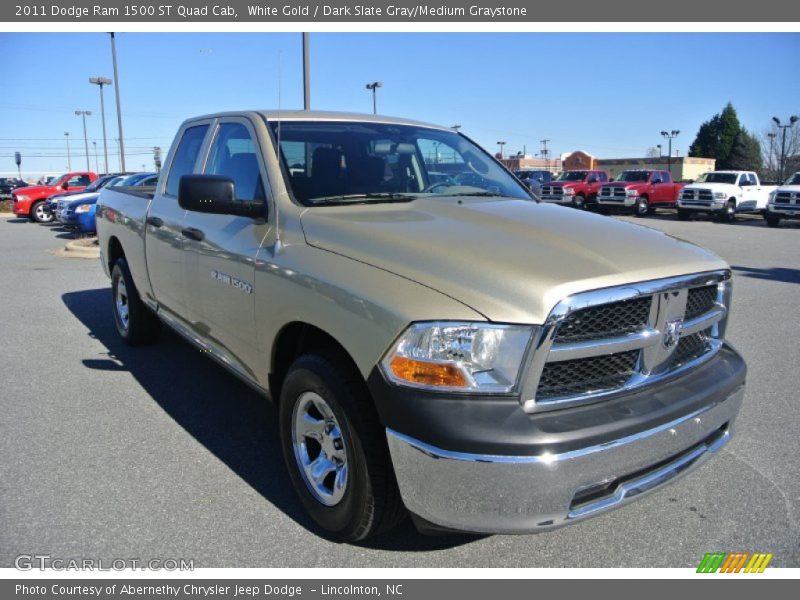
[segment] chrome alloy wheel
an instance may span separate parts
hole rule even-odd
[[[35,206],[34,211],[34,216],[36,221],[40,223],[48,223],[52,221],[54,217],[52,213],[45,212],[44,202],[40,202]]]
[[[340,502],[346,490],[348,475],[347,453],[342,432],[331,408],[321,396],[314,392],[303,392],[295,404],[292,417],[293,431],[292,443],[296,461],[305,484],[315,499],[326,506],[334,506]]]
[[[129,299],[125,283],[124,278],[120,277],[117,282],[114,298],[116,313],[119,323],[123,330],[127,331],[129,327]]]

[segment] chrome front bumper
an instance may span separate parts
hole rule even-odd
[[[619,206],[629,208],[633,207],[636,203],[638,197],[632,196],[626,196],[625,198],[617,197],[607,197],[598,195],[596,199],[599,204],[609,206]]]
[[[731,438],[733,421],[742,403],[744,388],[743,384],[725,399],[660,426],[606,443],[557,454],[533,456],[504,456],[473,454],[442,450],[387,428],[387,439],[403,501],[410,511],[432,523],[450,529],[484,533],[530,533],[562,526],[622,505],[673,480],[709,458]]]

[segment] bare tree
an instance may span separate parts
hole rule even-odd
[[[648,158],[658,158],[662,156],[658,147],[650,147],[646,149],[645,157]]]
[[[783,136],[783,130],[771,122],[769,127],[765,129],[761,137],[764,157],[764,170],[765,180],[777,181],[779,175]],[[786,130],[785,154],[786,160],[786,175],[790,175],[797,169],[800,162],[800,127],[795,126]]]

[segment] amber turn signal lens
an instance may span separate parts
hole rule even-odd
[[[400,356],[395,356],[391,361],[390,365],[393,373],[398,379],[413,383],[431,386],[454,387],[467,387],[468,383],[462,371],[452,364],[442,364],[415,360]]]

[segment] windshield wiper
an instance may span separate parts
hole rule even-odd
[[[362,194],[357,194],[334,196],[314,198],[309,200],[310,203],[315,205],[322,204],[341,204],[370,203],[371,201],[394,202],[404,202],[416,200],[416,196],[399,193],[366,193]]]
[[[484,191],[477,191],[475,192],[464,192],[449,194],[442,194],[442,195],[458,197],[459,196],[464,196],[487,197],[499,197],[502,195],[494,192]]]

